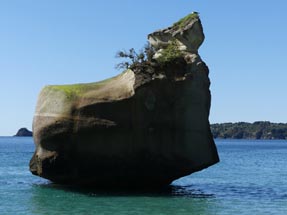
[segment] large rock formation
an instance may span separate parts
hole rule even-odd
[[[191,14],[169,28],[149,35],[149,41],[156,51],[153,61],[132,67],[116,77],[97,83],[55,86],[48,86],[43,89],[39,97],[34,118],[33,129],[36,150],[30,162],[30,169],[32,173],[59,183],[67,183],[100,186],[117,186],[151,187],[168,185],[174,180],[205,168],[219,161],[217,152],[210,129],[209,120],[210,99],[208,68],[198,55],[197,50],[204,39],[201,23],[197,14]]]

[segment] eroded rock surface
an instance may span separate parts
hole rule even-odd
[[[97,83],[56,86],[48,86],[43,89],[39,96],[33,123],[33,133],[36,146],[36,150],[30,162],[30,169],[32,173],[59,183],[66,183],[106,187],[155,187],[168,185],[174,180],[217,163],[219,159],[210,129],[209,120],[210,99],[208,68],[198,54],[197,50],[204,38],[201,24],[198,16],[192,17],[179,26],[175,26],[149,35],[150,44],[155,46],[157,51],[166,47],[156,44],[161,40],[168,44],[170,40],[177,40],[181,46],[182,56],[160,65],[152,65],[148,70],[144,67],[132,70],[128,70],[113,78]],[[162,39],[161,32],[170,35]]]

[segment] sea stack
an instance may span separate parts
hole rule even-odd
[[[57,183],[95,186],[96,187],[135,187],[139,188],[167,186],[174,180],[211,166],[219,161],[216,147],[210,130],[209,115],[211,97],[209,89],[210,84],[208,68],[197,52],[204,39],[202,25],[197,13],[192,13],[170,27],[148,35],[148,40],[154,53],[151,59],[132,65],[118,76],[100,82],[84,84],[47,86],[41,91],[39,96],[33,122],[33,131],[36,150],[30,162],[30,171],[34,174]]]
[[[16,135],[13,136],[20,137],[32,137],[33,135],[33,133],[26,128],[21,128],[17,131]]]

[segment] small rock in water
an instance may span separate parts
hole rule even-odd
[[[33,136],[33,133],[26,128],[23,128],[19,129],[15,136]]]

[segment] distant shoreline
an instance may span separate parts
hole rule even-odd
[[[210,125],[211,129],[214,139],[235,139],[258,140],[287,140],[287,123],[274,123],[267,121],[258,121],[253,123],[244,122],[228,123],[215,123]],[[17,133],[14,137],[32,137],[33,133],[26,128],[20,128]],[[12,137],[10,136],[0,136],[1,137]]]
[[[211,131],[215,139],[236,139],[259,140],[283,140],[287,139],[287,123],[272,123],[268,121],[256,121],[258,122],[250,123],[246,122],[228,123],[221,123],[211,124]]]

